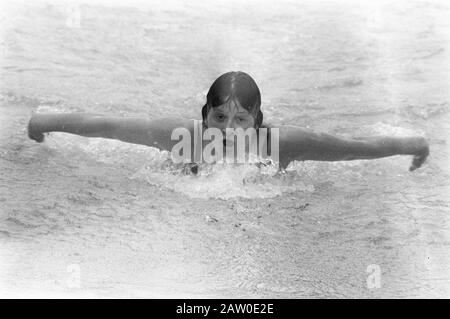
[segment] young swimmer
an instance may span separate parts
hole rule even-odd
[[[412,155],[413,159],[410,168],[411,172],[420,167],[426,159],[429,153],[429,147],[427,141],[422,137],[388,137],[384,136],[352,139],[344,139],[324,133],[317,133],[300,127],[288,125],[278,126],[279,140],[279,160],[280,168],[285,169],[293,160],[342,161],[364,159],[373,159],[397,155]],[[197,121],[179,118],[165,118],[154,120],[139,118],[127,118],[84,113],[33,113],[28,125],[28,136],[39,143],[44,140],[44,133],[55,131],[75,134],[88,137],[98,137],[116,139],[126,142],[145,145],[170,151],[179,141],[171,139],[172,131],[177,128],[186,128],[191,134],[193,143]],[[223,132],[225,137],[223,141],[224,148],[233,143],[227,135],[227,129],[241,129],[255,128],[258,134],[260,128],[268,128],[269,132],[265,146],[270,154],[270,126],[263,125],[263,114],[260,109],[261,101],[260,91],[254,80],[247,74],[243,72],[228,72],[216,79],[209,90],[206,103],[202,109],[202,122],[200,130],[204,131],[208,128],[216,128]],[[211,141],[203,141],[203,147]],[[192,147],[193,156],[196,151]]]

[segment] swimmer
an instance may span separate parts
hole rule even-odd
[[[282,125],[278,127],[279,141],[279,153],[278,157],[280,169],[284,169],[293,161],[303,161],[307,160],[322,161],[341,161],[382,158],[397,155],[413,155],[410,171],[417,169],[424,163],[429,153],[429,145],[424,137],[393,137],[383,136],[346,139],[324,133],[319,133],[293,125]],[[114,139],[130,143],[146,145],[169,151],[179,142],[171,139],[172,131],[177,128],[187,128],[193,137],[197,121],[180,118],[163,118],[154,120],[142,118],[120,117],[86,113],[33,113],[28,125],[28,136],[38,142],[44,142],[44,133],[53,132],[64,132],[89,137],[96,137]],[[263,114],[260,108],[261,104],[260,90],[254,80],[247,74],[243,72],[228,72],[216,79],[208,91],[206,104],[202,108],[201,129],[217,128],[227,136],[226,129],[243,129],[254,128],[257,132],[262,128],[267,128],[270,136],[271,125],[263,124]],[[223,142],[225,147],[229,141],[225,138]]]

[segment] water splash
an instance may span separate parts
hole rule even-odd
[[[212,164],[204,164],[200,165],[197,175],[187,173],[186,166],[170,164],[166,162],[166,166],[161,170],[161,166],[152,165],[141,168],[132,178],[142,178],[152,185],[172,190],[188,196],[192,198],[212,198],[227,199],[239,197],[246,198],[271,198],[282,195],[283,193],[299,191],[306,192],[310,192],[314,191],[313,185],[306,185],[297,178],[289,178],[290,174],[280,173],[275,165],[271,164],[266,166],[260,167],[254,164],[245,164],[233,165],[224,163]]]
[[[169,152],[146,146],[124,143],[119,141],[100,138],[87,138],[64,133],[52,132],[46,138],[46,145],[52,149],[59,150],[60,155],[64,157],[69,161],[89,161],[89,167],[106,164],[130,173],[130,178],[144,182],[162,189],[168,189],[193,198],[214,198],[225,199],[241,197],[246,198],[271,198],[292,192],[313,192],[314,188],[311,177],[306,181],[302,180],[302,176],[295,171],[286,172],[278,170],[278,165],[270,161],[258,162],[254,158],[251,163],[243,164],[231,164],[223,163],[209,164],[205,163],[198,165],[196,175],[191,170],[191,165],[182,163],[178,164],[173,163]]]

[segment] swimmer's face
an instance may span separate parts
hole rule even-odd
[[[255,126],[255,120],[254,115],[250,113],[243,107],[242,107],[238,101],[230,101],[226,103],[219,106],[210,108],[210,109],[207,115],[206,121],[208,128],[216,128],[220,129],[224,134],[227,128],[232,128],[234,129],[241,128],[244,130],[251,128]]]

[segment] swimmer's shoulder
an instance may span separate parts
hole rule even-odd
[[[161,129],[166,130],[171,132],[175,129],[179,128],[183,128],[189,130],[192,134],[197,127],[198,130],[199,124],[201,128],[201,121],[196,119],[190,119],[178,117],[164,117],[162,118],[152,119],[151,122],[151,126],[155,127],[159,127]]]
[[[311,130],[295,125],[286,125],[288,124],[275,125],[267,123],[263,123],[260,128],[267,128],[267,136],[268,146],[270,150],[270,142],[274,133],[276,135],[279,142],[280,147],[283,149],[289,149],[297,147],[297,146],[306,142],[311,139]],[[273,132],[273,129],[276,129],[276,132]]]
[[[269,123],[263,122],[260,127],[261,128],[272,128],[273,126]]]

